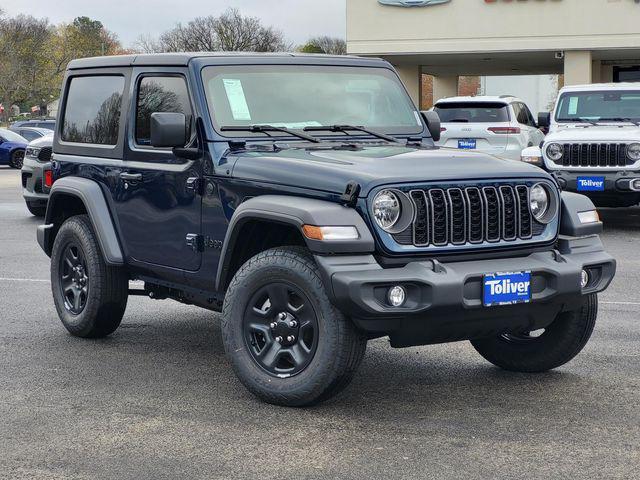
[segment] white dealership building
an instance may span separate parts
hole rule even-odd
[[[421,74],[433,75],[433,95],[435,99],[456,95],[460,76],[488,76],[564,74],[565,85],[620,81],[640,81],[640,0],[347,0],[347,41],[349,54],[383,57],[396,66],[415,101],[420,98]]]

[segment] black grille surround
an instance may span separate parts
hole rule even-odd
[[[50,161],[51,160],[52,152],[52,147],[42,147],[38,155],[38,161],[45,163]]]
[[[571,143],[549,142],[552,143],[558,143],[563,146],[563,156],[559,161],[548,160],[559,167],[594,168],[629,167],[633,166],[635,162],[627,157],[627,151],[628,145],[638,142],[620,143]],[[548,145],[544,145],[546,157],[546,149]]]
[[[404,252],[462,250],[473,250],[488,247],[512,247],[526,244],[545,243],[555,240],[558,228],[558,215],[547,225],[537,222],[531,214],[529,204],[529,193],[532,186],[537,183],[544,183],[550,192],[557,192],[557,188],[550,182],[533,180],[513,180],[515,181],[484,182],[449,185],[422,185],[418,187],[408,187],[396,188],[409,197],[414,207],[414,215],[412,223],[403,231],[392,235],[382,231],[383,242],[393,250]],[[390,238],[390,243],[384,242],[384,237]]]

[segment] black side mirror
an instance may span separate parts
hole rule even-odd
[[[434,111],[421,111],[422,117],[426,124],[432,138],[434,142],[440,141],[441,136],[441,121],[439,115]]]
[[[161,148],[172,147],[184,147],[187,141],[187,132],[186,119],[185,115],[181,113],[163,112],[156,112],[151,114],[150,133],[150,142],[153,147]]]
[[[540,112],[538,115],[538,127],[541,128],[546,128],[550,127],[551,121],[551,113],[549,112]]]

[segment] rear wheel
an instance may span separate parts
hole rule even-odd
[[[24,158],[24,154],[25,154],[24,150],[14,150],[16,151],[12,152],[11,157],[9,163],[10,167],[14,168],[15,169],[21,169],[23,165]]]
[[[594,328],[597,315],[598,305],[597,294],[591,294],[585,298],[581,309],[573,312],[563,312],[544,331],[524,332],[516,334],[505,334],[495,337],[471,341],[474,347],[486,360],[506,370],[531,373],[548,371],[563,365],[573,359],[584,347],[590,338]]]
[[[47,205],[42,203],[28,202],[27,200],[26,204],[27,208],[31,214],[37,217],[45,217]]]
[[[128,278],[125,271],[119,267],[111,267],[106,265],[90,221],[86,215],[72,217],[63,223],[55,239],[51,259],[51,281],[54,300],[59,317],[67,330],[76,337],[97,338],[107,336],[117,329],[125,312],[128,295]]]
[[[297,247],[281,247],[260,253],[243,265],[234,277],[227,291],[223,309],[222,331],[225,349],[240,380],[253,393],[267,402],[285,406],[307,406],[323,401],[335,395],[347,386],[364,356],[367,338],[329,302],[314,259],[304,249]]]

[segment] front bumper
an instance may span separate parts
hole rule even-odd
[[[574,171],[552,170],[550,172],[564,191],[576,192],[587,196],[593,200],[598,206],[630,206],[640,203],[640,190],[634,189],[634,180],[640,180],[640,172],[626,171],[599,171],[595,170],[579,171]],[[590,191],[578,190],[578,177],[600,177],[604,178],[604,190],[600,191]]]
[[[616,261],[603,250],[599,236],[578,238],[560,238],[558,250],[534,253],[524,257],[445,263],[429,260],[409,263],[401,268],[382,268],[373,256],[317,256],[316,258],[333,302],[342,312],[351,317],[357,326],[373,336],[390,335],[392,346],[406,346],[445,342],[484,337],[507,332],[529,331],[547,327],[560,312],[580,309],[584,295],[600,292],[607,287],[615,275]],[[532,303],[505,306],[485,307],[482,300],[482,283],[484,274],[513,271],[531,271]],[[403,285],[408,293],[404,307],[394,308],[386,303],[386,293],[392,285]],[[585,289],[581,288],[581,271],[586,268],[590,269],[592,281]]]
[[[21,173],[22,177],[23,197],[27,202],[45,205],[48,201],[49,195],[49,189],[45,186],[44,177],[44,172],[51,169],[51,162],[43,163],[25,156]]]

